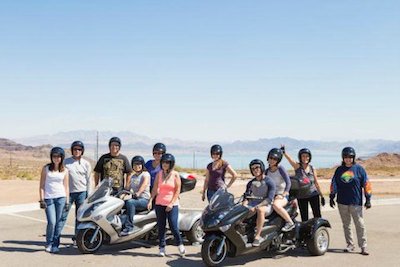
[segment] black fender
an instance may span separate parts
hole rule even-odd
[[[305,222],[300,223],[299,236],[300,239],[307,239],[313,236],[316,231],[321,227],[323,226],[326,227],[331,228],[331,226],[328,220],[321,218],[312,218]]]

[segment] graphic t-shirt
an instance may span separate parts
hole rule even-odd
[[[344,205],[357,205],[362,206],[362,201],[363,189],[366,199],[370,199],[372,194],[371,185],[364,168],[361,165],[355,164],[350,167],[342,166],[338,167],[335,172],[334,176],[331,183],[331,195],[337,195],[337,202]]]
[[[126,156],[120,154],[114,157],[109,153],[108,153],[100,157],[94,169],[95,172],[100,173],[100,181],[106,178],[109,178],[113,180],[113,188],[120,188],[124,186],[124,174],[132,172],[132,168]]]

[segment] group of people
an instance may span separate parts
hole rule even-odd
[[[174,237],[180,255],[185,255],[185,248],[178,228],[179,198],[181,183],[179,173],[174,170],[175,158],[172,154],[166,153],[166,146],[162,143],[158,143],[153,146],[153,159],[146,162],[142,156],[134,156],[130,163],[126,156],[120,153],[121,139],[113,136],[109,141],[109,153],[102,155],[94,168],[94,187],[105,179],[111,179],[113,195],[124,189],[132,192],[132,197],[125,201],[127,219],[120,234],[122,236],[132,234],[135,230],[133,221],[135,212],[154,208],[156,213],[159,239],[159,255],[166,256],[166,220]],[[243,205],[249,206],[251,212],[257,215],[255,236],[252,245],[259,246],[263,239],[260,233],[266,218],[273,210],[287,222],[281,230],[285,232],[290,231],[296,226],[293,220],[284,208],[290,199],[291,177],[280,163],[284,156],[294,169],[296,177],[305,177],[310,185],[305,193],[297,196],[302,221],[308,221],[308,205],[310,204],[314,217],[321,217],[320,205],[325,206],[325,200],[318,182],[317,173],[310,163],[312,156],[310,149],[304,148],[298,152],[298,161],[294,160],[286,151],[284,144],[279,148],[272,148],[267,155],[268,168],[260,158],[250,161],[249,168],[253,178],[247,183],[245,193],[259,198],[244,201]],[[74,141],[71,145],[71,157],[66,159],[64,149],[57,147],[52,148],[50,152],[51,162],[43,167],[41,175],[39,192],[41,208],[45,209],[47,220],[45,252],[59,253],[60,235],[65,224],[71,205],[75,204],[75,213],[91,191],[91,165],[83,156],[85,147],[81,141]],[[331,182],[330,205],[334,209],[336,199],[342,221],[347,245],[345,252],[355,251],[350,225],[352,216],[357,230],[358,244],[363,255],[368,255],[365,224],[364,226],[362,203],[364,194],[366,199],[364,207],[371,208],[371,186],[366,173],[362,166],[355,163],[356,154],[353,148],[347,147],[342,150],[342,165],[337,168]],[[228,162],[222,158],[223,150],[220,145],[213,145],[210,150],[212,162],[207,165],[201,199],[209,201],[218,189],[231,187],[238,176],[236,172]],[[77,223],[75,219],[75,234],[72,241],[76,244]],[[231,177],[229,184],[224,180],[227,172]]]

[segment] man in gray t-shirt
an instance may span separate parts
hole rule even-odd
[[[64,210],[61,219],[61,228],[60,233],[64,226],[66,221],[72,204],[75,204],[75,217],[76,219],[76,214],[79,208],[87,197],[91,187],[91,164],[86,160],[82,157],[84,153],[84,144],[80,141],[74,141],[71,145],[71,149],[72,157],[65,159],[64,162],[65,166],[68,170],[69,174],[69,191],[70,195],[69,199],[69,203]],[[75,236],[71,239],[73,239],[74,246],[76,242],[75,239],[77,232],[77,224],[79,223],[75,219]]]

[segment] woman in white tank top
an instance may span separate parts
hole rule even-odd
[[[40,196],[40,207],[45,210],[47,219],[46,238],[46,245],[45,252],[55,253],[59,252],[60,237],[61,231],[61,225],[60,223],[63,210],[68,208],[69,187],[68,176],[68,172],[63,163],[65,157],[65,153],[63,149],[59,147],[53,147],[50,153],[51,162],[43,167],[41,175],[39,192]]]

